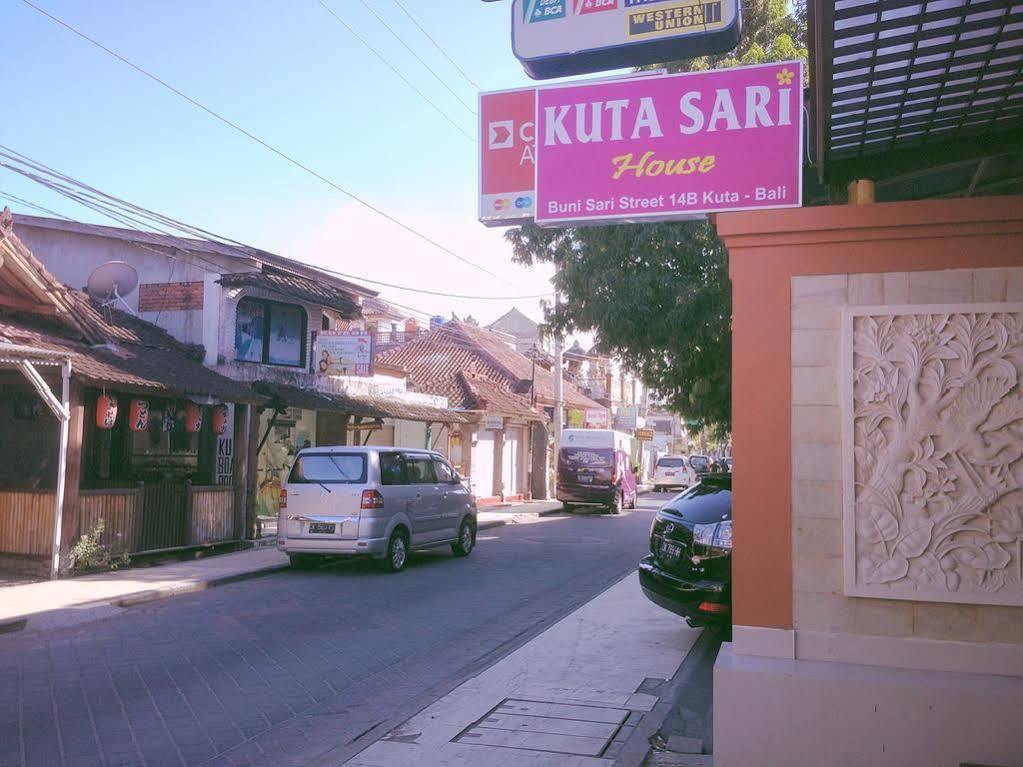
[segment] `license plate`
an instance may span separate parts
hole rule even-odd
[[[331,534],[335,533],[336,527],[336,523],[309,523],[309,534]]]
[[[661,556],[672,559],[677,559],[681,557],[682,551],[681,547],[678,544],[667,541],[662,541],[660,547],[660,552]]]
[[[666,471],[665,474],[665,476],[675,476],[675,472],[673,471]]]
[[[580,483],[592,483],[593,479],[592,475],[581,474],[577,476]]]

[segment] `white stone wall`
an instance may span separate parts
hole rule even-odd
[[[986,600],[972,592],[963,593],[960,604],[908,599],[852,597],[847,595],[844,573],[843,481],[843,317],[846,307],[1023,302],[1023,269],[986,269],[904,273],[811,276],[792,279],[792,475],[794,626],[797,631],[947,640],[1023,644],[1023,607],[978,603]]]

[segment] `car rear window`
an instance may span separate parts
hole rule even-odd
[[[732,504],[731,483],[722,477],[722,481],[704,480],[670,501],[663,508],[673,511],[696,523],[708,523],[712,521],[718,521],[725,515],[731,514]]]
[[[690,461],[693,468],[698,471],[703,471],[709,469],[710,465],[710,462],[708,458],[704,456],[691,456]]]
[[[685,463],[683,458],[671,458],[665,457],[658,460],[657,465],[658,467],[667,468],[676,468],[683,467]]]
[[[328,484],[358,484],[366,482],[367,468],[366,454],[360,453],[307,453],[299,456],[292,468],[289,480],[291,484],[315,483]]]
[[[613,449],[597,448],[563,448],[560,452],[560,462],[566,465],[576,467],[583,467],[604,468],[613,466],[616,457]]]

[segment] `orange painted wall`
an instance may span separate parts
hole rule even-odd
[[[736,625],[792,628],[791,407],[791,278],[797,275],[896,272],[1023,265],[1023,197],[1017,196],[810,208],[717,215],[716,228],[728,248],[733,289],[733,441],[736,466],[733,480],[735,532],[733,606]]]

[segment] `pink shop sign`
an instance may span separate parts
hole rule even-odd
[[[681,219],[713,212],[801,206],[803,141],[801,61],[627,80],[545,87],[537,90],[536,221],[541,224]]]

